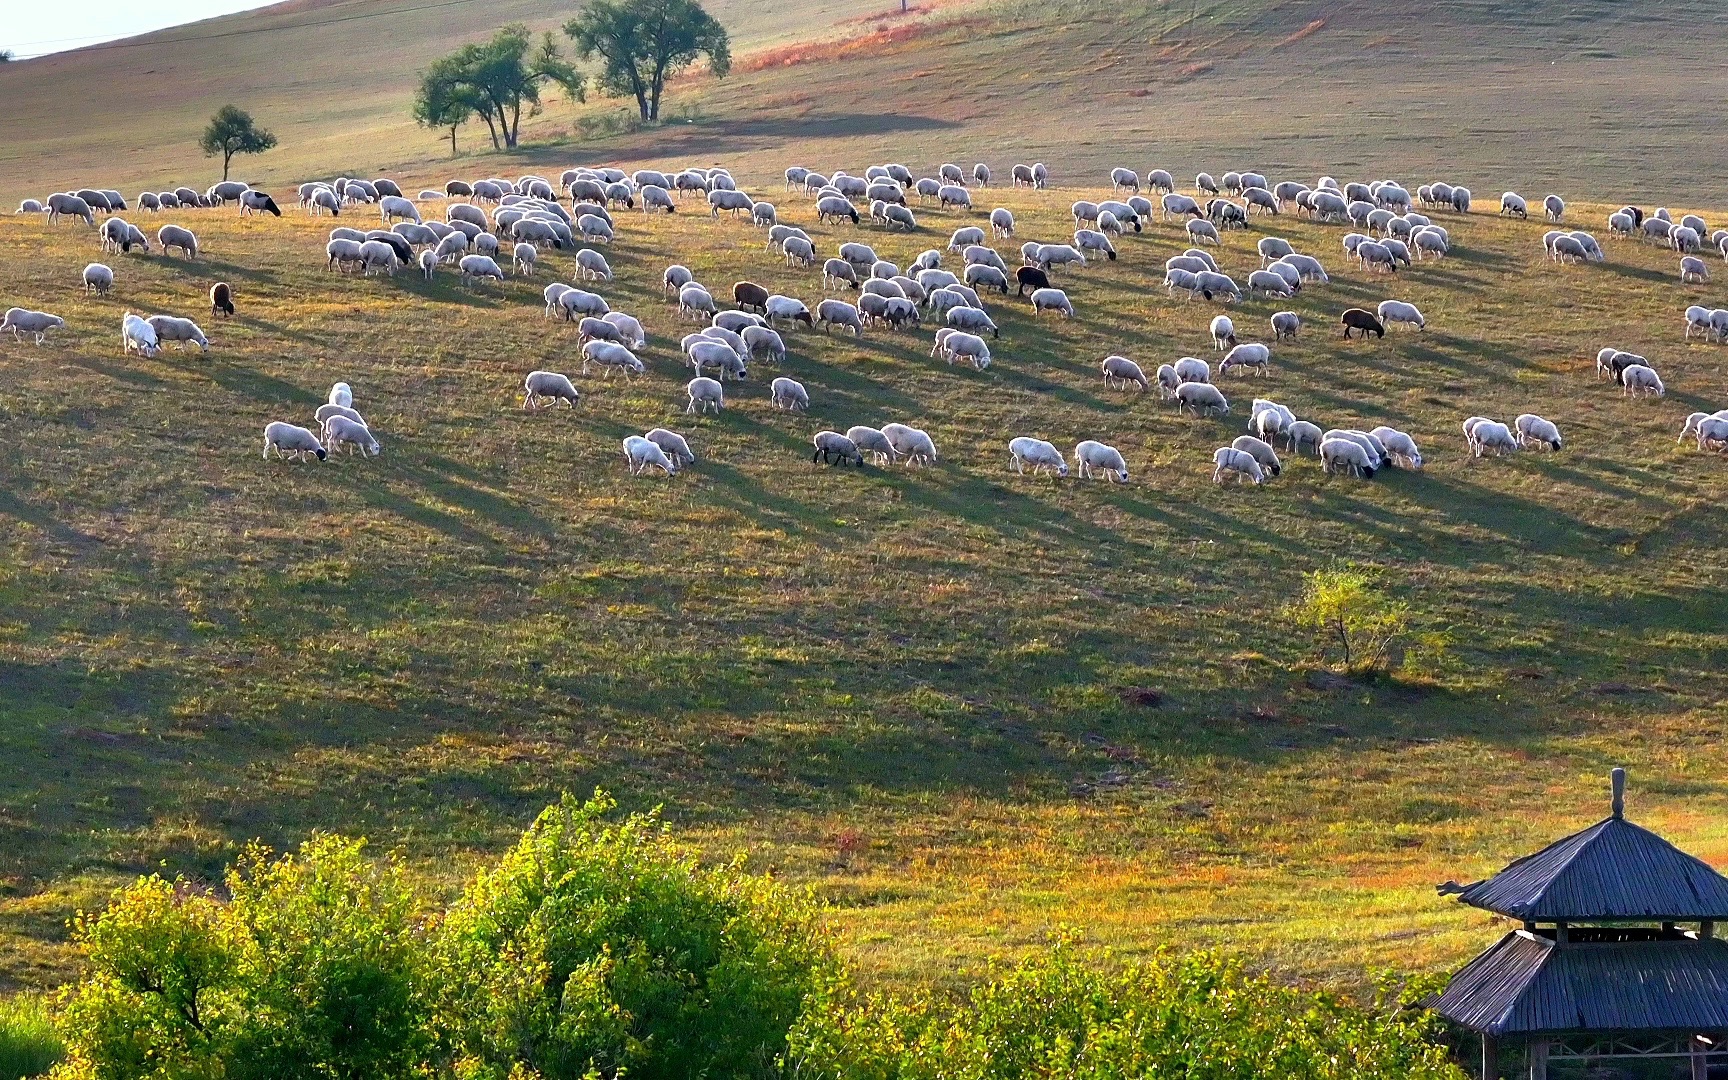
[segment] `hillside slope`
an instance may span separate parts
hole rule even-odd
[[[671,105],[697,121],[613,139],[573,144],[574,119],[618,112],[619,102],[554,103],[528,136],[560,143],[549,150],[455,165],[459,173],[574,158],[640,160],[764,149],[814,160],[900,154],[940,159],[968,139],[1017,157],[1059,159],[1070,173],[1160,162],[1180,174],[1237,164],[1281,172],[1448,173],[1485,191],[1516,185],[1605,200],[1728,201],[1728,131],[1714,119],[1714,105],[1728,95],[1728,71],[1704,60],[1728,46],[1728,13],[1706,0],[1463,2],[1410,10],[1354,0],[1138,0],[1125,4],[927,1],[907,16],[832,0],[720,0],[711,7],[734,32],[741,70],[720,85],[702,79],[680,86]],[[201,122],[223,101],[241,101],[282,136],[282,150],[241,164],[243,175],[278,187],[311,176],[436,168],[445,148],[406,118],[414,72],[434,57],[511,19],[548,29],[568,14],[568,6],[521,0],[482,5],[466,1],[353,0],[235,16],[140,38],[138,47],[80,51],[0,68],[8,109],[0,121],[0,195],[15,199],[79,179],[129,187],[171,176],[205,186],[211,167],[191,146]],[[463,133],[466,151],[482,149],[482,131]]]

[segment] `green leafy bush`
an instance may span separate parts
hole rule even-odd
[[[795,1034],[788,1062],[796,1076],[829,1080],[1121,1080],[1132,1077],[1177,1076],[1199,1080],[1465,1080],[1435,1040],[1434,1019],[1388,994],[1366,1009],[1332,996],[1291,988],[1246,973],[1239,962],[1211,952],[1161,957],[1151,963],[1107,973],[1084,959],[1071,943],[1065,941],[976,987],[963,1001],[942,1000],[927,994],[908,997],[837,995],[808,1017]]]
[[[493,870],[481,874],[447,917],[441,937],[441,964],[451,991],[441,1014],[463,1075],[501,1078],[525,1073],[555,1080],[623,1073],[636,1080],[766,1076],[786,1050],[788,1032],[835,968],[832,953],[808,900],[732,866],[703,868],[692,853],[676,845],[657,815],[634,815],[616,825],[602,819],[614,804],[602,793],[583,804],[569,797],[546,811]]]
[[[63,1045],[55,1029],[46,1003],[40,996],[25,994],[0,1000],[0,1080],[17,1080],[45,1073],[60,1060],[64,1052]]]
[[[351,1078],[373,1080],[414,1076],[426,1067],[432,1047],[426,949],[412,921],[413,897],[394,861],[380,865],[364,857],[364,842],[315,835],[295,855],[273,859],[256,847],[227,876],[230,903],[152,875],[125,889],[103,913],[76,917],[73,936],[87,955],[90,974],[66,996],[59,1025],[70,1050],[66,1073],[101,1080],[143,1080]]]

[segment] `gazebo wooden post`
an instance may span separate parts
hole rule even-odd
[[[1696,1034],[1688,1037],[1688,1048],[1690,1052],[1690,1066],[1691,1080],[1707,1080],[1707,1059],[1704,1052],[1705,1045]]]
[[[1530,1080],[1547,1080],[1548,1063],[1550,1040],[1543,1038],[1531,1040],[1529,1048]]]
[[[1485,1032],[1482,1036],[1482,1067],[1481,1080],[1498,1080],[1498,1056],[1496,1040]]]

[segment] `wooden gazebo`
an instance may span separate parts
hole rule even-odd
[[[1530,1080],[1546,1080],[1551,1065],[1644,1065],[1620,1071],[1707,1080],[1709,1067],[1728,1065],[1728,943],[1713,936],[1716,923],[1728,921],[1728,877],[1623,817],[1624,770],[1612,773],[1612,812],[1608,818],[1515,862],[1487,880],[1463,886],[1448,881],[1438,891],[1524,924],[1459,970],[1429,1006],[1482,1037],[1482,1080],[1498,1080],[1502,1048],[1523,1047]]]

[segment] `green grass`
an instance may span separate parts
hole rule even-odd
[[[25,994],[0,999],[0,1077],[10,1080],[36,1076],[46,1072],[59,1061],[64,1052],[63,1045],[50,1020],[45,1004],[40,996]]]
[[[63,920],[133,874],[157,869],[211,880],[250,838],[285,846],[319,827],[365,834],[410,856],[435,893],[513,837],[558,791],[608,786],[631,808],[662,803],[710,849],[817,889],[857,963],[883,980],[953,979],[1066,923],[1132,955],[1170,943],[1222,944],[1301,976],[1353,986],[1368,966],[1444,969],[1491,939],[1490,918],[1433,897],[1432,882],[1481,874],[1602,813],[1608,766],[1633,769],[1632,814],[1709,859],[1728,858],[1719,703],[1724,696],[1722,461],[1673,442],[1684,413],[1728,402],[1723,348],[1679,340],[1685,304],[1725,305],[1720,284],[1679,287],[1673,253],[1613,242],[1607,266],[1557,268],[1540,257],[1541,224],[1445,216],[1457,254],[1386,280],[1344,269],[1338,229],[1282,220],[1226,241],[1224,267],[1245,280],[1255,237],[1275,229],[1334,272],[1291,305],[1252,301],[1231,312],[1248,335],[1286,305],[1308,322],[1265,379],[1226,382],[1237,413],[1212,422],[1100,385],[1095,365],[1109,351],[1154,364],[1205,351],[1210,305],[1169,299],[1155,284],[1183,241],[1169,224],[1122,242],[1122,261],[1061,274],[1080,318],[1052,323],[1004,301],[997,364],[982,374],[930,360],[927,332],[848,339],[796,331],[784,366],[760,365],[720,418],[685,418],[676,316],[656,282],[668,261],[685,262],[720,293],[742,277],[815,301],[819,278],[780,266],[741,222],[623,215],[606,298],[648,324],[648,376],[582,380],[584,406],[533,417],[516,408],[527,369],[577,370],[573,330],[540,319],[539,288],[574,269],[564,253],[502,290],[342,277],[319,270],[327,222],[292,211],[278,222],[189,210],[208,258],[116,257],[116,295],[87,300],[75,284],[98,245],[84,228],[0,217],[0,296],[69,318],[50,346],[0,343],[0,985],[50,986],[71,971]],[[1599,138],[1552,122],[1560,98],[1629,84],[1552,80],[1535,42],[1610,37],[1622,58],[1670,46],[1605,6],[1585,25],[1533,4],[1498,34],[1472,8],[1365,49],[1366,13],[1278,46],[1319,16],[1295,4],[1211,8],[1200,31],[1161,5],[1111,25],[1071,8],[937,12],[910,38],[803,46],[720,84],[678,88],[699,122],[449,166],[375,100],[332,81],[304,119],[329,135],[257,162],[275,181],[391,163],[405,185],[577,161],[726,162],[831,250],[855,230],[813,226],[807,201],[778,191],[783,166],[1046,158],[1059,187],[981,196],[1016,211],[1023,238],[1055,239],[1108,163],[1221,172],[1235,152],[1284,175],[1467,175],[1487,208],[1504,187],[1651,194],[1663,140],[1691,140],[1679,103],[1615,105],[1615,124],[1651,108],[1671,120]],[[1307,685],[1316,654],[1280,614],[1307,571],[1342,558],[1376,567],[1424,628],[1453,636],[1447,661],[1412,678],[1326,691]],[[1310,458],[1259,490],[1212,486],[1210,452],[1242,431],[1249,397],[1272,396],[1327,425],[1387,421],[1416,435],[1430,467],[1364,484],[1322,476]],[[0,138],[0,183],[34,193],[95,168],[165,182],[201,173],[176,147],[113,151],[168,104],[139,86],[126,108]],[[299,467],[259,461],[259,430],[271,418],[306,419],[334,379],[348,380],[387,448],[382,459]],[[898,418],[930,429],[944,460],[931,470],[829,470],[808,464],[811,432]],[[213,325],[210,354],[122,359],[114,332],[123,309],[199,315],[213,278],[235,284],[242,317]],[[1013,477],[1002,446],[1019,433],[1114,442],[1135,471],[1129,487]],[[1477,461],[1463,454],[1459,420],[1525,410],[1561,423],[1566,451]],[[617,441],[659,423],[687,431],[702,463],[670,482],[627,477]],[[1391,295],[1420,304],[1431,329],[1346,345],[1332,331],[1338,309]],[[1652,356],[1670,387],[1666,400],[1629,402],[1593,376],[1594,352],[1609,342]],[[901,265],[972,216],[921,209],[917,235],[856,231]],[[1456,44],[1495,76],[1459,103],[1434,42]],[[784,370],[811,388],[808,418],[768,409],[766,382]],[[1399,110],[1369,134],[1344,120],[1348,95],[1371,90]],[[1418,115],[1443,126],[1435,143],[1382,138],[1386,125]],[[1708,143],[1697,145],[1693,201],[1720,206]],[[0,73],[0,89],[44,109],[28,64]],[[228,90],[216,81],[172,106],[196,121]],[[1268,55],[1311,80],[1261,81]],[[1694,9],[1679,3],[1647,16],[1657,30]],[[1483,110],[1500,114],[1498,136],[1469,130]],[[1596,229],[1608,207],[1578,205],[1573,218]],[[1292,93],[1309,139],[1289,141]],[[1628,64],[1645,95],[1669,85]]]
[[[674,257],[719,290],[742,276],[816,300],[819,281],[767,258],[757,232],[733,220],[624,216],[606,296],[648,323],[647,377],[585,380],[582,408],[530,416],[516,406],[523,371],[575,367],[573,331],[540,318],[541,277],[475,294],[452,282],[345,278],[319,270],[326,220],[185,213],[209,249],[204,261],[123,257],[115,296],[86,300],[71,284],[96,247],[89,231],[14,218],[0,226],[10,296],[71,320],[52,345],[0,347],[6,570],[0,585],[6,693],[4,978],[42,984],[66,973],[61,919],[130,874],[156,869],[210,878],[253,836],[283,846],[319,827],[362,833],[410,855],[437,889],[516,833],[558,790],[609,786],[635,807],[662,802],[713,849],[818,888],[860,963],[889,978],[943,978],[1070,922],[1133,954],[1172,940],[1237,946],[1301,974],[1352,982],[1367,965],[1445,966],[1487,940],[1486,918],[1434,899],[1431,882],[1481,873],[1600,813],[1607,766],[1633,767],[1633,812],[1709,857],[1728,853],[1721,765],[1722,460],[1673,443],[1682,415],[1728,398],[1720,347],[1679,342],[1679,308],[1716,291],[1674,286],[1671,253],[1615,242],[1607,266],[1559,269],[1540,258],[1540,225],[1448,216],[1458,254],[1384,281],[1343,269],[1337,229],[1281,220],[1277,230],[1329,262],[1335,278],[1295,302],[1309,326],[1266,378],[1226,382],[1238,414],[1200,421],[1097,382],[1097,358],[1118,350],[1152,363],[1206,350],[1207,304],[1168,299],[1152,284],[1180,242],[1169,224],[1123,241],[1123,260],[1062,275],[1081,317],[1056,323],[1003,301],[998,363],[982,375],[930,360],[927,334],[792,335],[786,365],[759,367],[720,418],[686,418],[674,342],[685,330],[655,282]],[[1280,617],[1305,571],[1343,557],[1379,567],[1425,628],[1453,634],[1451,659],[1423,679],[1322,692],[1304,684],[1315,653]],[[1253,395],[1273,396],[1327,424],[1385,420],[1411,429],[1430,459],[1426,471],[1354,483],[1300,459],[1264,489],[1211,485],[1210,451],[1240,432]],[[302,467],[259,461],[258,432],[267,419],[304,418],[339,377],[383,436],[385,456]],[[931,470],[830,470],[807,462],[811,431],[896,418],[931,429],[945,461]],[[213,277],[236,283],[242,317],[210,327],[213,352],[121,359],[113,328],[125,308],[199,312]],[[1122,446],[1136,475],[1129,487],[1012,477],[1001,445],[1021,432]],[[1558,419],[1569,438],[1565,453],[1473,461],[1462,452],[1458,420],[1532,410]],[[703,463],[671,482],[628,478],[616,442],[657,423],[687,431]],[[1330,327],[1337,309],[1391,292],[1422,305],[1431,330],[1346,346]],[[1671,385],[1667,399],[1628,401],[1593,376],[1593,352],[1608,340],[1652,356]],[[1068,202],[1090,188],[983,196],[1014,208],[1024,238],[1065,234]],[[900,264],[970,216],[926,210],[918,235],[857,231]],[[811,387],[808,418],[768,409],[765,382],[782,370]],[[1254,233],[1229,238],[1222,263],[1245,278]],[[1232,312],[1249,334],[1279,305],[1254,300]],[[1123,699],[1135,685],[1161,689],[1158,708]],[[825,251],[855,230],[812,227]],[[780,197],[790,219],[811,224],[803,200]]]

